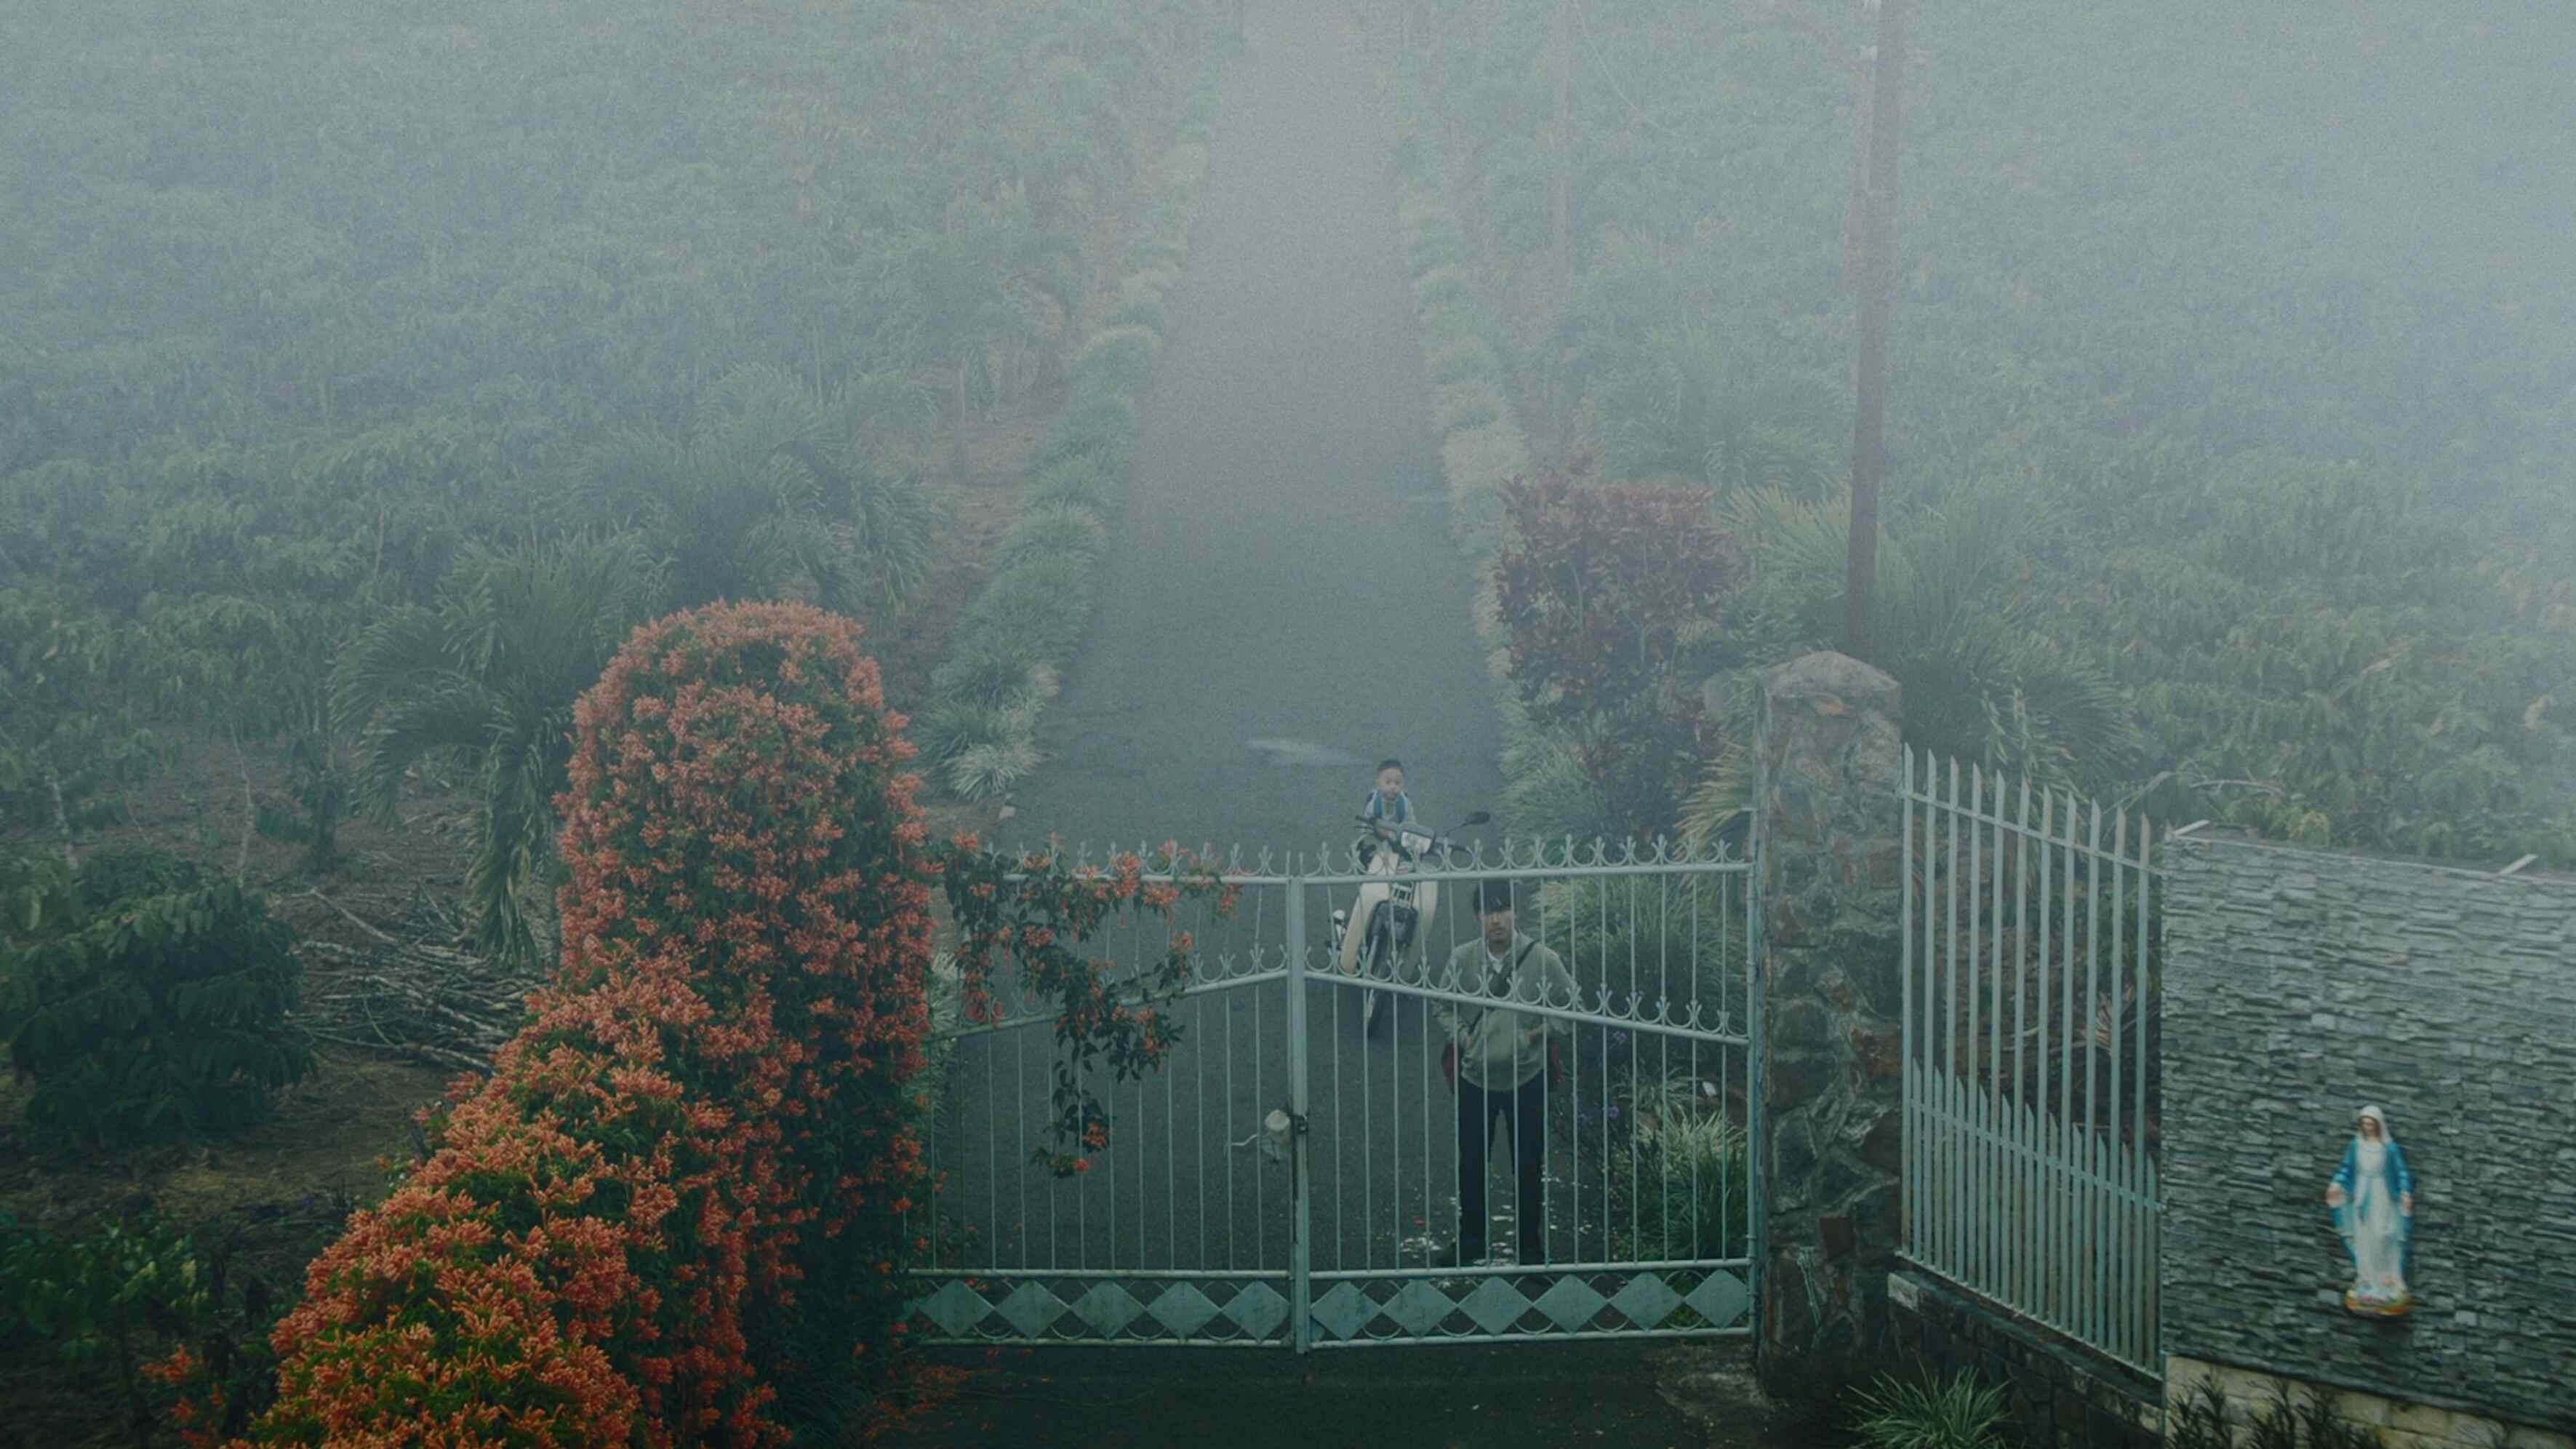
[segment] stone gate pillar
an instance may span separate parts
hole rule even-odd
[[[1886,1284],[1900,1235],[1901,1093],[1901,843],[1899,688],[1889,676],[1851,657],[1824,651],[1765,671],[1756,752],[1756,793],[1761,813],[1762,1037],[1756,1066],[1763,1092],[1765,1220],[1758,1340],[1765,1375],[1806,1355],[1876,1349],[1887,1341]]]

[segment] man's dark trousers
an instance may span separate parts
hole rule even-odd
[[[1499,1117],[1509,1124],[1505,1141],[1514,1169],[1518,1263],[1531,1264],[1545,1261],[1545,1227],[1542,1188],[1546,1072],[1539,1072],[1516,1089],[1488,1091],[1460,1077],[1457,1094],[1457,1125],[1461,1222],[1459,1238],[1460,1262],[1472,1264],[1487,1253],[1486,1172],[1494,1119]]]

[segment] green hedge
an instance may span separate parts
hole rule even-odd
[[[238,1128],[267,1116],[276,1090],[301,1080],[313,1067],[312,1051],[285,1020],[300,997],[301,966],[293,954],[294,934],[258,899],[229,882],[112,900],[67,929],[0,954],[0,1020],[6,1020],[10,1065],[35,1086],[24,1111],[37,1134],[63,1144],[127,1143]]]
[[[1022,513],[995,546],[995,573],[960,621],[951,655],[932,674],[933,701],[912,727],[936,783],[970,800],[996,794],[1036,766],[1035,723],[1088,621],[1095,569],[1125,493],[1139,432],[1138,405],[1158,361],[1167,324],[1165,298],[1179,279],[1198,197],[1204,189],[1217,100],[1212,69],[1192,91],[1174,141],[1161,157],[1159,193],[1138,219],[1125,254],[1130,271],[1118,286],[1116,304],[1070,363],[1068,399],[1033,451],[1021,497]]]
[[[957,699],[938,704],[911,722],[910,735],[921,752],[921,759],[941,767],[965,752],[982,747],[1009,744],[1027,737],[1033,723],[1035,702],[987,702]]]
[[[989,634],[972,636],[933,672],[932,687],[941,704],[933,706],[933,712],[952,703],[1006,707],[1054,693],[1055,672],[1045,653],[1031,640]]]
[[[1456,215],[1432,193],[1438,182],[1419,126],[1418,95],[1382,74],[1392,108],[1401,117],[1393,160],[1407,187],[1398,212],[1426,367],[1453,538],[1481,578],[1504,542],[1505,522],[1497,489],[1532,466],[1526,436],[1511,412],[1498,353],[1486,336],[1484,316],[1468,266],[1469,252]],[[1510,690],[1503,662],[1504,635],[1492,613],[1489,587],[1480,590],[1472,622],[1488,657],[1504,734],[1505,817],[1518,825],[1548,831],[1598,824],[1602,813],[1578,773],[1568,766],[1565,746],[1529,721]]]
[[[1036,470],[1022,494],[1022,507],[1031,509],[1054,505],[1075,505],[1092,509],[1106,516],[1115,512],[1124,492],[1124,474],[1103,457],[1078,453],[1055,459]]]
[[[1107,327],[1093,334],[1076,354],[1068,368],[1076,397],[1134,398],[1141,395],[1161,350],[1160,335],[1138,325]]]
[[[1078,557],[1087,563],[1098,558],[1107,546],[1107,530],[1097,510],[1072,502],[1051,502],[1027,508],[1001,538],[996,551],[1006,567],[1042,557]]]
[[[1139,429],[1136,404],[1125,395],[1093,395],[1070,404],[1051,422],[1032,456],[1032,465],[1041,470],[1068,459],[1091,457],[1123,476]]]
[[[1030,559],[996,574],[965,617],[963,632],[970,636],[994,631],[1031,641],[1051,659],[1066,659],[1080,639],[1091,599],[1094,576],[1087,560],[1067,558]]]

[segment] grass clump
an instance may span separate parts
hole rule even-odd
[[[1052,698],[1058,683],[1053,664],[1026,640],[997,635],[978,634],[965,639],[956,651],[931,676],[935,695],[941,702],[1009,706],[1031,699]]]
[[[1107,531],[1097,510],[1077,503],[1053,501],[1025,510],[1001,538],[997,551],[1006,569],[1034,559],[1068,556],[1095,561],[1107,546]]]
[[[1033,741],[1024,739],[980,745],[961,753],[947,763],[946,776],[950,789],[960,797],[974,802],[997,796],[1035,768],[1042,758]]]
[[[1016,565],[995,576],[963,621],[970,632],[1022,639],[1046,659],[1068,658],[1087,617],[1093,580],[1083,560],[1066,558],[1040,558]]]
[[[1982,1384],[1972,1375],[1961,1372],[1942,1381],[1927,1377],[1902,1380],[1886,1375],[1858,1397],[1854,1427],[1859,1443],[1870,1449],[2004,1449],[2005,1396],[2002,1386]]]

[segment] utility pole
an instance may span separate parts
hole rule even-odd
[[[1887,331],[1894,272],[1892,253],[1896,167],[1901,127],[1901,87],[1906,58],[1904,0],[1877,0],[1877,28],[1867,126],[1867,201],[1862,226],[1862,292],[1859,302],[1859,347],[1855,373],[1856,400],[1846,592],[1845,651],[1860,657],[1863,652],[1875,579],[1875,548],[1879,493],[1885,462],[1883,430]]]

